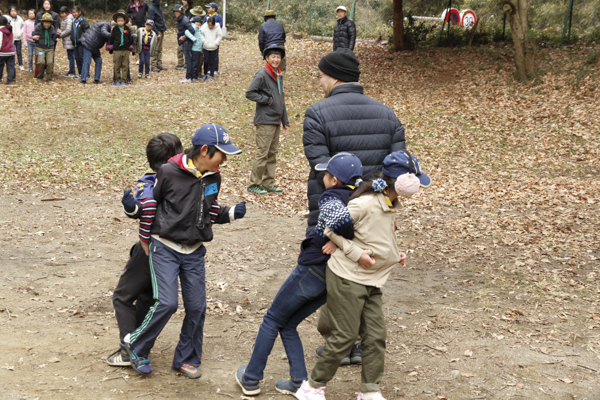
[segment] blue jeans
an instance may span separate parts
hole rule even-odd
[[[15,40],[13,43],[15,49],[18,62],[18,63],[21,67],[23,65],[22,54],[22,40]]]
[[[95,63],[95,71],[94,80],[99,81],[101,76],[102,64],[102,60],[101,56],[97,55],[93,55],[92,52],[85,47],[83,47],[83,63],[80,81],[85,82],[89,73],[92,58]]]
[[[267,312],[259,329],[251,359],[246,368],[245,375],[253,379],[262,380],[268,357],[279,334],[283,343],[290,366],[290,377],[295,381],[307,380],[307,373],[304,358],[303,346],[296,328],[302,321],[313,313],[326,302],[327,295],[325,278],[326,264],[310,266],[298,265],[292,272],[280,288]]]
[[[150,71],[150,54],[149,49],[146,49],[142,48],[142,49],[139,56],[139,74],[143,74],[145,70],[145,75],[148,76]]]
[[[67,52],[69,63],[69,69],[68,74],[75,74],[75,51],[73,50],[67,50]]]
[[[36,46],[35,42],[29,41],[28,42],[28,57],[29,69],[30,71],[34,69],[33,68],[35,57],[35,52]]]
[[[182,295],[185,311],[185,315],[182,325],[178,343],[176,347],[172,366],[179,368],[184,364],[189,364],[198,368],[201,362],[203,341],[203,329],[206,312],[206,298],[204,257],[207,249],[202,245],[191,254],[179,253],[157,240],[152,239],[150,243],[149,263],[152,280],[153,297],[156,302],[150,309],[143,322],[130,336],[130,343],[136,353],[141,356],[148,356],[158,336],[178,307],[178,290],[179,286],[178,277],[181,282]]]

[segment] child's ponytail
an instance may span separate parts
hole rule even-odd
[[[360,182],[360,183],[350,197],[349,200],[352,200],[366,194],[373,193],[379,193],[383,191],[386,187],[394,187],[396,179],[391,177],[387,176],[381,172],[376,172],[371,178],[371,179]]]

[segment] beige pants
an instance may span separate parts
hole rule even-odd
[[[54,58],[54,49],[46,49],[36,48],[37,59],[38,69],[38,78],[43,79],[44,73],[46,71],[47,81],[53,80]]]
[[[151,57],[151,68],[156,68],[162,66],[162,56],[163,48],[164,32],[160,33],[160,38],[157,37],[156,48],[156,52],[154,57]]]
[[[256,155],[252,167],[250,182],[250,186],[258,185],[262,185],[266,187],[270,187],[274,185],[274,177],[276,169],[276,157],[279,147],[279,138],[281,129],[281,125],[256,125],[256,145],[257,143]]]
[[[177,43],[177,50],[178,66],[184,66],[186,65],[184,56],[183,47],[181,44],[180,46],[178,41]]]
[[[127,83],[127,74],[129,63],[129,50],[117,50],[113,52],[114,60],[115,82],[118,83]]]

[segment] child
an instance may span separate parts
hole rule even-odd
[[[47,83],[53,83],[54,53],[57,35],[53,25],[52,16],[48,13],[43,15],[41,24],[36,25],[33,38],[37,43],[36,48],[37,58],[38,82],[43,82],[44,72],[46,72],[47,79]]]
[[[297,266],[282,285],[270,306],[259,329],[250,361],[248,366],[241,366],[236,373],[236,380],[245,395],[256,395],[260,393],[259,381],[263,379],[263,374],[268,358],[278,334],[280,334],[290,366],[290,379],[277,381],[275,390],[287,394],[294,394],[307,377],[302,343],[296,329],[299,324],[326,302],[325,271],[330,252],[324,250],[328,240],[324,233],[326,227],[330,227],[336,232],[350,240],[354,237],[354,228],[347,207],[348,201],[362,174],[362,163],[355,155],[348,153],[338,153],[325,164],[321,164],[316,167],[326,171],[324,180],[326,189],[319,201],[320,214],[317,226],[302,243]]]
[[[24,70],[23,62],[22,57],[22,47],[23,33],[24,21],[18,14],[17,8],[15,6],[11,6],[9,10],[9,14],[11,18],[10,25],[12,26],[13,40],[13,45],[14,45],[20,70]]]
[[[7,70],[7,78],[6,85],[10,85],[14,84],[16,78],[15,61],[14,63],[15,49],[13,43],[12,27],[8,23],[6,16],[0,16],[0,81],[1,81],[4,69],[4,65],[6,64]]]
[[[203,20],[206,14],[202,6],[196,6],[198,7],[194,7],[190,10],[190,14],[192,17],[197,16],[198,16]],[[201,49],[200,55],[199,66],[197,75],[199,78],[203,78],[204,56],[202,51]],[[201,22],[201,26],[202,24],[204,22]]]
[[[125,349],[124,337],[141,325],[153,302],[148,252],[149,233],[156,211],[156,204],[153,193],[156,177],[156,173],[162,165],[167,163],[169,159],[183,151],[182,145],[178,137],[170,133],[160,133],[151,139],[146,148],[146,153],[149,165],[153,172],[145,174],[136,184],[136,195],[132,197],[131,188],[125,191],[122,201],[125,212],[130,218],[140,218],[139,231],[139,241],[134,244],[130,251],[130,257],[123,271],[113,295],[113,304],[120,334],[120,348],[108,357],[107,363],[112,366],[119,367],[132,365]]]
[[[63,47],[67,50],[67,54],[69,63],[69,70],[65,76],[72,78],[76,76],[75,67],[75,62],[74,47],[71,35],[73,27],[73,16],[69,12],[69,8],[63,5],[60,9],[60,16],[62,19],[61,26],[61,30],[60,37],[62,40]]]
[[[190,379],[200,378],[199,366],[201,362],[203,331],[206,307],[204,257],[206,250],[203,243],[213,240],[212,223],[227,223],[245,216],[245,201],[232,208],[219,205],[217,200],[221,183],[221,177],[218,167],[227,160],[227,155],[236,155],[242,152],[232,144],[224,128],[216,124],[207,124],[198,129],[192,137],[192,147],[174,157],[159,169],[153,193],[158,206],[156,220],[151,229],[150,252],[150,265],[155,303],[150,309],[142,325],[124,339],[132,367],[141,374],[148,374],[153,371],[148,356],[157,337],[178,307],[178,276],[181,282],[185,316],[171,367]]]
[[[256,102],[256,110],[254,120],[256,128],[256,137],[257,149],[251,172],[250,184],[246,192],[257,195],[265,195],[269,193],[282,194],[283,190],[275,185],[274,178],[276,167],[276,157],[279,145],[280,128],[283,124],[283,130],[287,132],[289,125],[283,89],[283,77],[278,67],[280,62],[285,56],[285,50],[274,44],[265,49],[264,54],[266,65],[257,72],[246,92],[246,97],[250,100]]]
[[[35,27],[35,10],[31,8],[28,12],[28,20],[24,22],[23,31],[23,37],[27,44],[28,48],[28,53],[29,73],[33,73],[33,67],[35,56],[35,42],[32,37]]]
[[[154,26],[154,20],[148,19],[145,24],[145,28],[139,28],[137,35],[138,40],[137,43],[137,52],[140,58],[139,63],[139,71],[138,76],[140,79],[145,71],[145,77],[149,79],[150,65],[150,59],[156,51],[157,35],[153,30]]]
[[[206,24],[210,18],[214,19],[215,23],[219,24],[219,28],[223,28],[223,18],[218,12],[218,4],[212,2],[205,6],[207,9],[207,13],[204,17],[203,24]],[[219,67],[219,48],[217,45],[216,52],[214,55],[215,59],[214,60],[214,68],[216,69],[210,71],[215,75],[219,74],[218,73]]]
[[[129,55],[130,47],[133,43],[130,27],[125,25],[129,22],[129,17],[123,12],[119,11],[113,15],[113,20],[118,24],[112,30],[108,43],[112,48],[114,55],[115,86],[127,86],[127,76],[129,64]]]
[[[202,53],[202,40],[200,34],[201,27],[202,23],[202,18],[199,16],[195,16],[190,20],[193,24],[192,26],[195,30],[194,34],[192,34],[186,30],[185,35],[193,42],[191,55],[192,73],[191,81],[195,83],[199,81],[199,76],[198,76],[200,60]]]
[[[77,5],[73,6],[73,7],[71,12],[73,16],[73,23],[71,33],[71,38],[74,48],[74,54],[75,62],[77,66],[77,74],[74,78],[80,78],[82,73],[84,48],[81,42],[81,40],[84,34],[89,28],[89,23],[87,19],[83,15],[83,11],[81,7]]]
[[[177,30],[178,44],[183,47],[183,51],[185,59],[186,71],[186,76],[180,80],[180,83],[192,83],[192,63],[191,59],[192,55],[192,48],[193,42],[186,34],[188,33],[193,34],[195,31],[188,18],[184,14],[185,10],[181,5],[177,5],[172,9],[177,21]]]
[[[207,76],[209,81],[214,81],[214,75],[216,68],[216,58],[218,49],[223,36],[220,25],[217,25],[214,17],[210,17],[207,21],[201,28],[200,33],[204,51],[204,76],[201,81],[207,81]],[[208,76],[210,70],[210,78]]]
[[[350,351],[359,333],[362,340],[362,382],[358,400],[384,400],[379,390],[379,383],[383,375],[385,354],[386,330],[382,306],[382,288],[395,264],[401,263],[405,267],[406,254],[399,253],[395,229],[395,210],[398,196],[408,197],[418,191],[419,185],[430,186],[430,178],[422,173],[417,158],[403,151],[397,151],[385,157],[379,178],[361,185],[350,198],[348,209],[353,219],[355,234],[352,240],[341,237],[330,229],[325,229],[325,234],[339,247],[328,262],[326,275],[327,293],[327,304],[332,331],[308,381],[304,381],[296,394],[296,398],[302,400],[325,400],[324,392],[326,383],[333,378],[341,361]],[[365,259],[365,254],[372,256]]]

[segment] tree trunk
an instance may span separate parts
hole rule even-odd
[[[528,38],[528,21],[527,16],[528,4],[528,0],[504,0],[505,12],[508,14],[515,51],[515,62],[518,74],[523,81],[527,80],[533,75],[534,65],[534,45]]]
[[[402,5],[402,0],[394,0],[393,5],[393,23],[394,45],[394,50],[404,50],[404,26],[403,28],[404,21]]]

